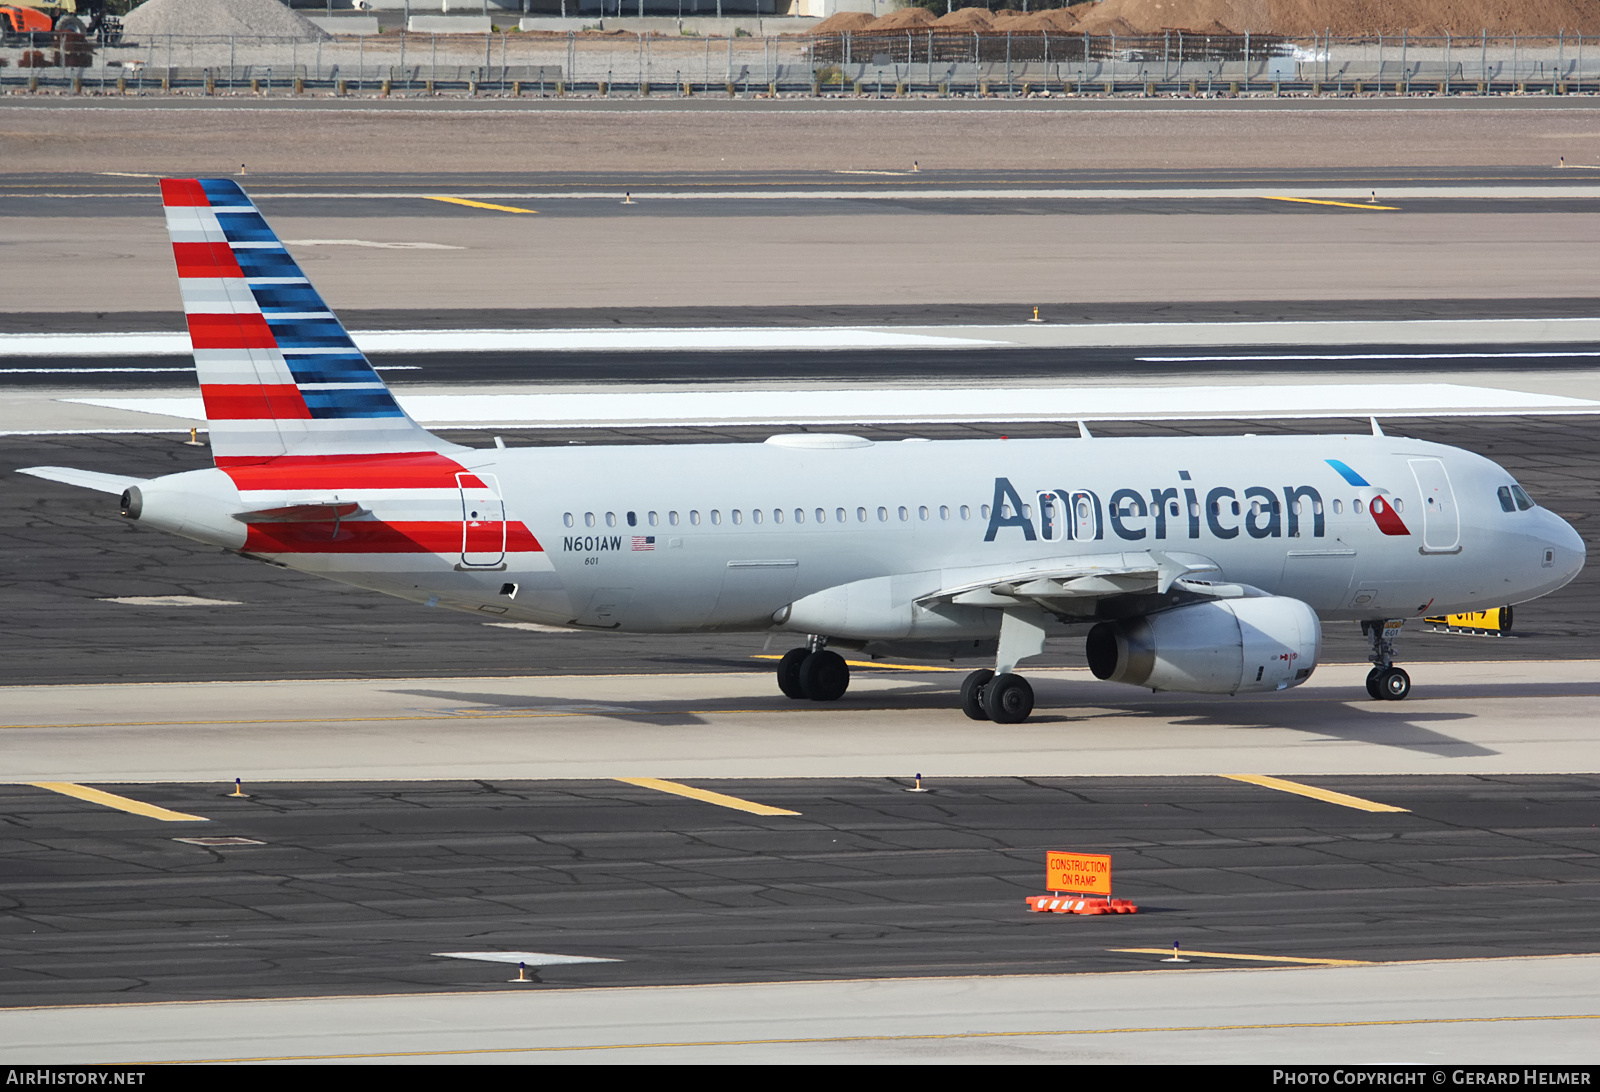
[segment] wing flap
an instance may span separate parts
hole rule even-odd
[[[1033,562],[1023,572],[989,570],[917,598],[923,606],[950,604],[1003,609],[1032,604],[1058,613],[1077,614],[1093,610],[1097,601],[1125,596],[1165,595],[1175,587],[1187,595],[1209,598],[1227,598],[1245,594],[1239,585],[1226,585],[1186,579],[1190,574],[1216,571],[1218,567],[1208,559],[1193,555],[1174,557],[1154,550],[1136,554],[1104,555],[1063,560],[1059,565]]]

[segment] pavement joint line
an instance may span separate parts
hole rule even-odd
[[[1229,779],[1306,797],[1367,812],[1381,813],[1409,813],[1410,809],[1379,803],[1361,798],[1284,779],[1263,775],[1231,774],[1223,776]]]
[[[1368,211],[1401,211],[1400,207],[1365,203],[1358,203],[1321,199],[1285,196],[1265,196],[1264,200],[1331,206],[1356,209]]]
[[[32,786],[121,811],[169,822],[191,822],[210,821],[207,817],[179,812],[71,782],[28,782]]]
[[[761,804],[728,795],[693,787],[674,781],[652,778],[619,777],[614,780],[624,783],[684,797],[752,814],[766,816],[796,816],[802,814],[794,811]]]
[[[1600,1014],[1542,1014],[1536,1015],[1467,1017],[1428,1017],[1382,1020],[1124,1027],[843,1036],[579,1044],[543,1046],[491,1047],[469,1049],[191,1059],[171,1059],[150,1064],[223,1064],[416,1057],[437,1057],[529,1053],[569,1053],[585,1051],[830,1044],[835,1043],[945,1041],[1153,1033],[1203,1033],[1207,1032],[1458,1025],[1587,1020],[1600,1020]]]
[[[425,199],[436,201],[489,210],[523,214],[537,214],[537,210],[533,210],[483,202],[455,196],[430,196]]]
[[[1184,957],[1212,958],[1283,964],[1322,966],[1371,966],[1376,964],[1372,961],[1324,958],[1296,957],[1183,950],[1179,954]],[[1171,956],[1174,949],[1166,948],[1111,948],[1108,952]]]

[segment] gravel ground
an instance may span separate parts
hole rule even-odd
[[[1600,98],[1573,99],[1246,102],[1194,101],[989,104],[966,100],[876,106],[802,99],[684,106],[668,101],[559,106],[534,102],[508,109],[487,101],[338,104],[325,100],[241,110],[242,101],[73,99],[29,100],[19,96],[0,101],[0,171],[181,172],[246,159],[263,170],[457,172],[506,170],[865,169],[908,166],[914,159],[929,168],[1334,168],[1553,164],[1560,155],[1570,164],[1600,164]]]

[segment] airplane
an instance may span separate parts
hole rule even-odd
[[[1388,701],[1407,697],[1411,678],[1395,664],[1396,640],[1407,618],[1501,607],[1549,594],[1575,578],[1586,558],[1582,538],[1491,460],[1454,447],[1384,435],[1374,418],[1370,434],[1131,439],[1074,438],[875,441],[847,434],[781,433],[757,444],[468,448],[434,436],[404,411],[242,189],[229,179],[163,179],[160,184],[216,465],[148,480],[52,466],[22,472],[121,495],[121,515],[139,524],[262,561],[425,604],[499,619],[622,632],[754,631],[793,635],[797,643],[776,664],[777,688],[792,700],[838,701],[848,689],[851,668],[837,650],[935,661],[973,656],[994,663],[965,677],[959,704],[973,720],[1018,724],[1033,712],[1033,688],[1016,668],[1053,638],[1080,635],[1094,676],[1154,690],[1228,695],[1282,690],[1302,684],[1318,666],[1322,621],[1359,622],[1370,644],[1369,695]]]

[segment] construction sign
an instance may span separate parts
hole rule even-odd
[[[1047,851],[1047,890],[1058,893],[1067,892],[1110,896],[1111,892],[1111,857],[1107,855],[1086,854],[1067,851]]]

